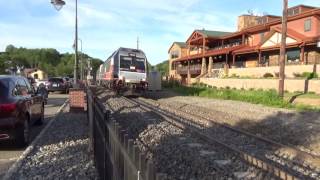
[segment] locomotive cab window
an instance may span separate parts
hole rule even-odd
[[[120,70],[123,71],[139,72],[144,73],[145,71],[145,59],[143,58],[134,57],[130,56],[121,56],[120,59]]]

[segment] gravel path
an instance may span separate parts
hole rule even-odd
[[[72,114],[68,112],[69,108],[66,107],[61,115],[60,114],[44,134],[42,138],[38,142],[33,150],[23,161],[21,166],[18,171],[14,173],[11,179],[77,179],[98,179],[97,174],[93,165],[93,157],[90,156],[88,152],[88,127],[85,113]]]
[[[135,140],[134,143],[139,147],[141,151],[146,153],[148,158],[153,160],[156,166],[157,172],[164,173],[168,175],[167,179],[172,180],[187,179],[191,180],[232,179],[274,179],[273,177],[255,168],[249,166],[238,159],[236,155],[232,154],[225,149],[217,145],[212,145],[199,139],[189,132],[176,127],[165,121],[164,118],[149,110],[142,108],[138,105],[131,102],[121,97],[114,96],[112,93],[104,91],[98,91],[100,100],[102,100],[106,106],[110,106],[113,110],[112,116],[119,122],[122,127],[126,128],[129,137]]]
[[[174,108],[191,113],[195,113],[218,122],[225,123],[244,130],[248,131],[257,135],[261,135],[284,144],[293,145],[307,152],[310,152],[317,155],[320,155],[320,113],[316,112],[299,112],[291,110],[276,108],[236,101],[211,99],[198,97],[180,96],[174,93],[166,91],[153,93],[153,92],[148,93],[146,97],[149,98],[156,99],[158,102],[166,104],[170,108]]]

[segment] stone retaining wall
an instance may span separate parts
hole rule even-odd
[[[263,77],[264,74],[266,73],[270,73],[274,75],[279,72],[279,66],[270,66],[268,67],[262,67],[242,68],[231,68],[228,73],[229,77],[233,75],[234,74],[241,77],[245,76],[256,77],[258,78]],[[319,74],[320,72],[320,65],[318,64],[316,65],[287,65],[285,68],[285,73],[287,78],[292,78],[294,77],[294,73],[298,73],[301,74],[304,72],[313,72],[315,69],[315,72]]]
[[[206,78],[201,78],[200,81],[201,82],[208,85],[218,87],[227,87],[239,89],[262,89],[266,90],[271,89],[278,89],[278,79],[228,79]],[[320,94],[320,80],[309,80],[309,81],[302,79],[286,79],[285,82],[285,90],[289,91],[290,92],[300,91],[304,92],[307,84],[308,90],[308,92],[314,92],[318,94]]]

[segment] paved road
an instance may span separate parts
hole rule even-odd
[[[49,94],[48,103],[45,107],[45,117],[43,125],[39,126],[33,126],[31,130],[31,136],[32,140],[36,137],[51,119],[55,116],[57,111],[62,104],[64,103],[68,96],[64,94]],[[16,148],[9,142],[0,142],[0,180],[6,172],[10,167],[24,151],[26,147],[24,148]]]

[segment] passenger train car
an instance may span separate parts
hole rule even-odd
[[[125,93],[129,92],[134,93],[140,93],[144,92],[147,88],[148,84],[146,78],[147,80],[147,59],[143,51],[135,49],[125,48],[122,47],[117,50],[102,64],[100,66],[97,72],[97,85],[104,86],[117,91],[119,93]]]

